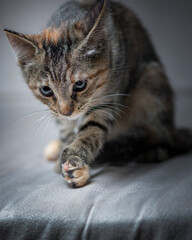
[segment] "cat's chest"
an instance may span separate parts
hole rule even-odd
[[[84,118],[82,116],[78,118],[75,122],[75,124],[73,130],[74,134],[77,134],[79,131],[80,126],[82,125],[83,121]]]

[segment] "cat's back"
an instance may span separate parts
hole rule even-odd
[[[54,12],[49,21],[47,25],[49,26],[52,25],[59,27],[60,26],[62,22],[72,23],[81,19],[85,17],[86,14],[90,8],[96,0],[86,0],[78,2],[76,1],[69,1],[60,6],[60,8],[55,12]],[[131,22],[137,22],[137,18],[133,12],[128,8],[122,4],[114,1],[107,1],[107,7],[108,11],[113,19],[120,24],[124,22],[125,26]]]

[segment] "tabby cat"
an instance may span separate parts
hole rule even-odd
[[[187,144],[187,132],[182,130],[176,130],[173,117],[174,110],[173,101],[173,93],[162,65],[154,50],[147,33],[138,19],[129,9],[117,2],[103,0],[78,2],[71,1],[61,6],[53,15],[47,25],[39,35],[27,35],[4,29],[6,35],[16,53],[19,65],[27,84],[37,98],[49,107],[51,112],[57,120],[60,130],[60,140],[52,142],[45,151],[46,157],[50,160],[57,160],[60,164],[62,174],[69,185],[73,187],[82,187],[90,180],[89,167],[101,152],[108,148],[111,160],[115,158],[116,162],[121,156],[122,146],[125,155],[135,151],[147,161],[161,161],[173,155],[186,151],[192,145]]]

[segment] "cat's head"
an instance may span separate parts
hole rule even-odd
[[[35,35],[27,35],[8,30],[4,30],[11,44],[16,52],[18,61],[25,79],[29,87],[37,98],[47,105],[54,114],[59,117],[73,119],[85,113],[93,103],[99,101],[99,97],[104,93],[107,87],[109,63],[109,55],[105,37],[104,21],[105,9],[105,0],[97,0],[96,2],[83,18],[73,23],[63,23],[59,28],[52,26],[43,30],[41,34]]]

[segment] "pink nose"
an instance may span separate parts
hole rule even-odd
[[[73,110],[73,108],[67,103],[62,102],[60,105],[60,112],[62,115],[69,116],[72,114]]]

